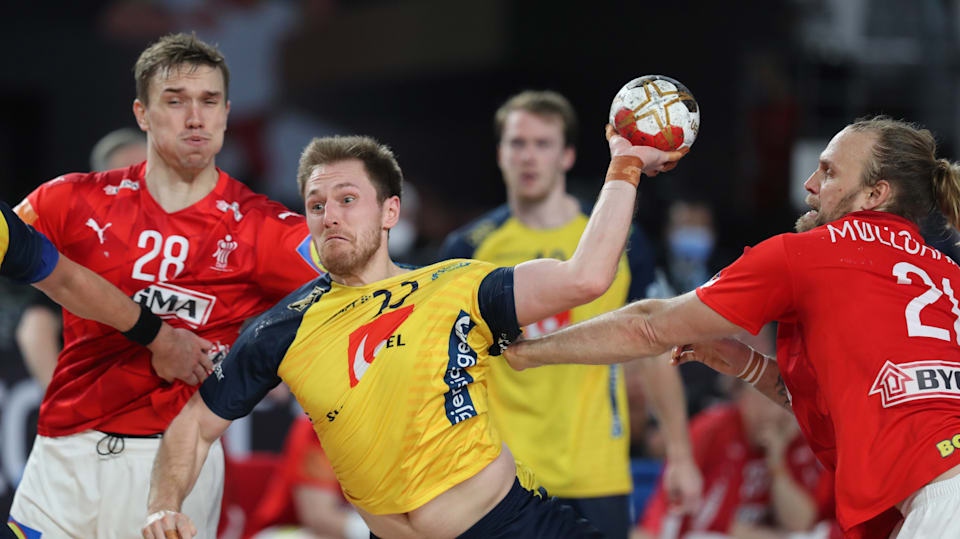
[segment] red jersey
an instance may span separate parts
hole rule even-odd
[[[960,286],[960,268],[946,256],[925,244],[915,224],[886,212],[856,212],[806,233],[778,235],[746,250],[740,258],[696,291],[702,301],[727,319],[755,334],[766,322],[778,320],[778,367],[792,398],[794,412],[813,450],[828,469],[836,471],[837,518],[845,532],[856,535],[877,524],[870,535],[880,534],[900,517],[891,507],[960,461],[960,309],[954,287]],[[853,530],[878,515],[879,519]]]
[[[264,311],[319,272],[311,262],[309,233],[304,217],[252,191],[220,170],[215,189],[191,207],[169,214],[150,195],[144,179],[145,163],[124,169],[62,176],[37,187],[17,209],[22,218],[47,236],[63,254],[99,274],[172,325],[188,328],[225,350],[236,339],[241,322]],[[179,381],[168,384],[151,369],[151,353],[110,327],[63,312],[64,346],[39,411],[38,433],[45,436],[63,436],[90,429],[127,434],[162,433],[196,389]]]
[[[771,478],[762,449],[754,447],[748,441],[739,411],[735,405],[727,404],[713,407],[698,414],[691,422],[690,433],[695,461],[703,476],[703,488],[702,503],[695,513],[681,518],[668,513],[668,504],[661,479],[644,515],[642,525],[647,532],[657,537],[681,537],[690,532],[706,532],[727,533],[734,522],[741,521],[757,524],[765,524],[769,516]],[[816,458],[801,436],[797,435],[786,450],[785,462],[794,479],[813,496],[827,472],[817,462]]]

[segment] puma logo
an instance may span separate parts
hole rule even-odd
[[[101,245],[105,242],[104,233],[113,223],[108,222],[105,226],[101,228],[97,222],[93,218],[89,218],[85,224],[96,232]]]

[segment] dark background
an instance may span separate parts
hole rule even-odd
[[[253,20],[229,36],[269,54],[265,65],[249,61],[252,55],[224,50],[235,80],[230,92],[242,94],[240,75],[274,82],[274,90],[242,108],[235,99],[228,132],[229,145],[217,162],[234,176],[302,211],[290,189],[296,178],[257,165],[238,133],[252,130],[264,139],[278,117],[299,126],[260,148],[266,156],[293,166],[307,134],[370,134],[393,147],[408,180],[417,186],[422,201],[415,219],[420,234],[414,261],[427,261],[447,232],[505,200],[497,164],[491,116],[504,99],[522,89],[555,89],[570,98],[581,119],[577,162],[569,177],[570,188],[591,200],[597,192],[609,156],[602,134],[612,97],[625,82],[644,74],[666,74],[684,83],[700,102],[702,129],[692,152],[674,172],[644,183],[637,219],[655,242],[661,237],[667,205],[677,198],[704,200],[713,207],[720,265],[730,261],[744,246],[789,229],[800,210],[790,203],[791,181],[804,180],[817,164],[801,147],[820,149],[838,129],[861,115],[884,113],[918,122],[934,130],[946,158],[957,154],[957,0],[769,0],[661,2],[593,1],[306,0],[278,1],[222,0],[218,2],[133,0],[122,2],[6,2],[0,11],[0,198],[14,205],[40,183],[66,172],[89,170],[89,150],[100,137],[118,127],[135,127],[130,107],[135,95],[131,68],[141,50],[163,32],[195,29],[204,40],[268,4],[285,13],[290,22],[266,38]],[[10,333],[25,302],[21,292],[4,284],[0,304],[0,514],[4,509],[31,439],[38,391],[26,377]],[[253,450],[279,448],[288,407],[278,404],[242,436]]]

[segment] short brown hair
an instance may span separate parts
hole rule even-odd
[[[548,90],[538,91],[526,90],[510,98],[496,111],[494,119],[494,127],[498,144],[501,140],[507,117],[512,112],[516,110],[522,110],[538,116],[557,116],[563,121],[564,146],[569,147],[574,146],[578,132],[578,123],[575,111],[569,101],[559,93]]]
[[[223,77],[224,85],[224,100],[229,99],[229,71],[224,57],[217,48],[198,39],[195,34],[176,33],[164,36],[143,51],[135,64],[134,69],[137,97],[144,105],[148,105],[149,85],[152,77],[159,71],[165,71],[185,65],[189,65],[194,69],[200,66],[207,66],[219,69]]]
[[[308,144],[302,153],[299,163],[297,179],[300,192],[303,197],[306,183],[316,166],[354,159],[361,161],[369,178],[376,189],[379,203],[393,196],[401,197],[403,180],[402,172],[396,159],[390,148],[367,136],[332,136],[334,137],[315,138]]]
[[[877,136],[865,167],[862,180],[865,185],[872,186],[880,180],[887,180],[893,188],[893,197],[884,210],[919,224],[933,211],[939,209],[954,227],[960,226],[960,173],[956,164],[936,157],[937,146],[933,133],[914,124],[884,116],[877,116],[858,120],[847,127],[852,131],[872,133]]]

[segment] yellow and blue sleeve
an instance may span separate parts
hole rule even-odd
[[[59,252],[45,236],[22,221],[5,202],[0,201],[0,251],[0,275],[20,283],[29,284],[45,279],[54,269],[59,259]]]

